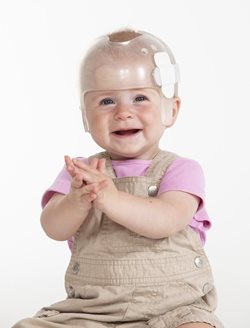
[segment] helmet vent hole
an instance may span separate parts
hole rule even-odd
[[[113,42],[125,42],[130,41],[142,35],[143,34],[130,30],[124,30],[126,31],[115,32],[109,35],[108,36],[110,41]]]

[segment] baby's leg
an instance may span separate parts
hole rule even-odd
[[[187,323],[189,324],[184,324],[178,327],[179,328],[214,328],[214,326],[212,326],[206,323]]]
[[[12,328],[66,328],[64,327],[73,328],[114,328],[115,326],[114,324],[108,323],[104,323],[96,321],[84,319],[70,319],[66,316],[60,314],[58,315],[57,315],[45,318],[30,318],[24,319],[16,323]]]
[[[46,321],[41,319],[35,318],[26,318],[28,319],[24,319],[16,323],[12,328],[55,328],[55,324],[51,322]]]

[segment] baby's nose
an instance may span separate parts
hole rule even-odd
[[[129,119],[134,117],[133,111],[131,107],[127,104],[121,104],[117,106],[115,114],[115,119],[120,120],[124,120]]]

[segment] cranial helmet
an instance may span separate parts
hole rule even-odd
[[[162,41],[156,37],[146,32],[129,30],[123,30],[107,35],[98,38],[89,50],[81,63],[80,74],[81,106],[84,112],[84,98],[85,94],[92,91],[113,90],[123,90],[139,88],[158,88],[166,98],[172,98],[178,94],[179,70],[172,53],[168,46]]]

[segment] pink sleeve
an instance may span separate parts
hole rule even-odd
[[[41,204],[42,208],[44,208],[50,199],[53,195],[55,193],[67,194],[70,190],[71,181],[71,177],[67,171],[65,165],[58,175],[53,183],[44,193],[42,197]]]
[[[71,177],[67,171],[65,166],[65,164],[63,168],[56,178],[52,185],[46,190],[42,196],[41,204],[42,208],[44,208],[54,193],[68,194],[70,190],[71,182],[72,178]],[[86,158],[78,157],[77,158],[77,159],[87,162],[87,160]]]
[[[199,197],[201,201],[197,211],[190,224],[191,227],[199,233],[203,244],[205,243],[206,236],[204,232],[211,227],[211,221],[206,211],[205,206],[205,181],[203,171],[199,163],[193,160],[185,158],[178,158],[170,165],[163,178],[160,186],[158,194],[169,191],[181,191],[189,193]]]

